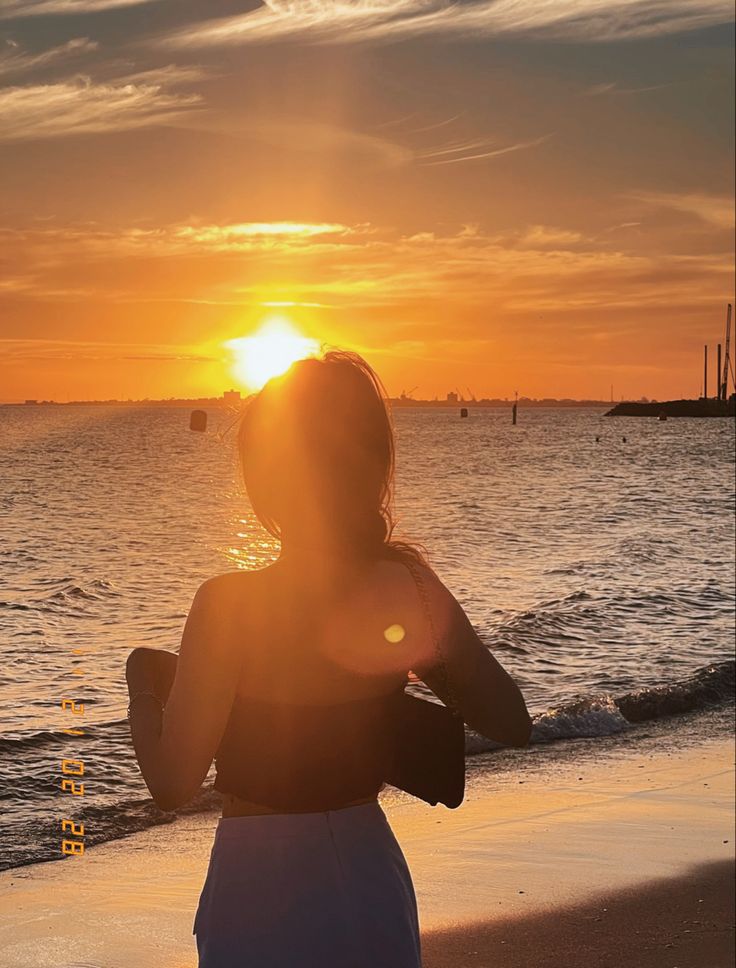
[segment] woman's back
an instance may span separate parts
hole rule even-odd
[[[454,702],[468,725],[481,734],[506,745],[519,746],[527,744],[531,722],[519,687],[481,640],[457,600],[430,567],[386,558],[362,564],[331,564],[293,554],[258,572],[231,573],[214,580],[220,633],[236,643],[239,666],[236,690],[237,698],[305,705],[317,705],[382,696],[398,688],[412,671],[444,702]],[[427,597],[425,605],[411,571],[421,574]]]
[[[242,666],[237,688],[238,698],[298,704],[324,704],[370,698],[390,691],[404,682],[423,645],[427,630],[417,589],[408,568],[400,561],[384,559],[361,565],[332,566],[328,571],[318,562],[285,558],[259,573],[235,573],[222,583],[223,607],[232,623],[241,627]]]
[[[379,561],[358,567],[343,563],[339,571],[330,568],[330,589],[325,588],[326,573],[293,559],[282,561],[255,576],[232,576],[223,610],[231,612],[230,622],[242,625],[242,664],[235,699],[216,757],[215,789],[247,803],[282,811],[299,812],[333,809],[377,796],[391,765],[395,712],[409,672],[411,642],[418,638],[416,590],[405,567],[393,561]]]

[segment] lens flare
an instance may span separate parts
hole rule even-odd
[[[405,638],[405,630],[400,624],[393,624],[385,629],[383,634],[386,641],[392,644],[398,644]]]

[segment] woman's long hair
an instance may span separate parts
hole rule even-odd
[[[272,379],[247,403],[237,439],[244,483],[255,514],[266,529],[277,539],[287,532],[290,538],[355,559],[409,557],[423,564],[426,556],[420,546],[392,538],[395,525],[392,507],[395,453],[394,436],[385,390],[377,374],[358,353],[332,349],[319,356],[298,361],[282,376]]]

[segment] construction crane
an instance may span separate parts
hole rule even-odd
[[[475,396],[472,391],[469,387],[466,387],[467,390],[469,395],[470,399],[473,402],[477,402]]]
[[[418,387],[418,385],[408,391],[408,393],[404,390],[402,390],[400,397],[401,400],[411,399],[411,395]]]
[[[727,309],[725,352],[719,397],[725,401],[728,399],[728,381],[730,357],[731,318],[732,314],[732,306],[729,302]]]

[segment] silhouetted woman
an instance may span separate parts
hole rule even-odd
[[[127,664],[132,737],[143,776],[156,803],[164,810],[176,810],[195,796],[215,759],[223,807],[194,924],[201,968],[419,968],[421,961],[415,893],[405,859],[376,798],[385,781],[393,741],[389,698],[402,691],[411,670],[443,700],[451,692],[465,722],[481,734],[506,745],[526,746],[532,726],[519,688],[476,635],[462,609],[415,548],[392,539],[391,497],[394,457],[393,434],[381,384],[369,366],[356,354],[335,351],[296,363],[284,376],[271,380],[246,408],[238,437],[246,490],[258,519],[282,544],[278,561],[258,571],[238,571],[211,578],[197,592],[186,623],[179,654],[136,649]],[[441,677],[431,628],[441,645],[444,669]]]

